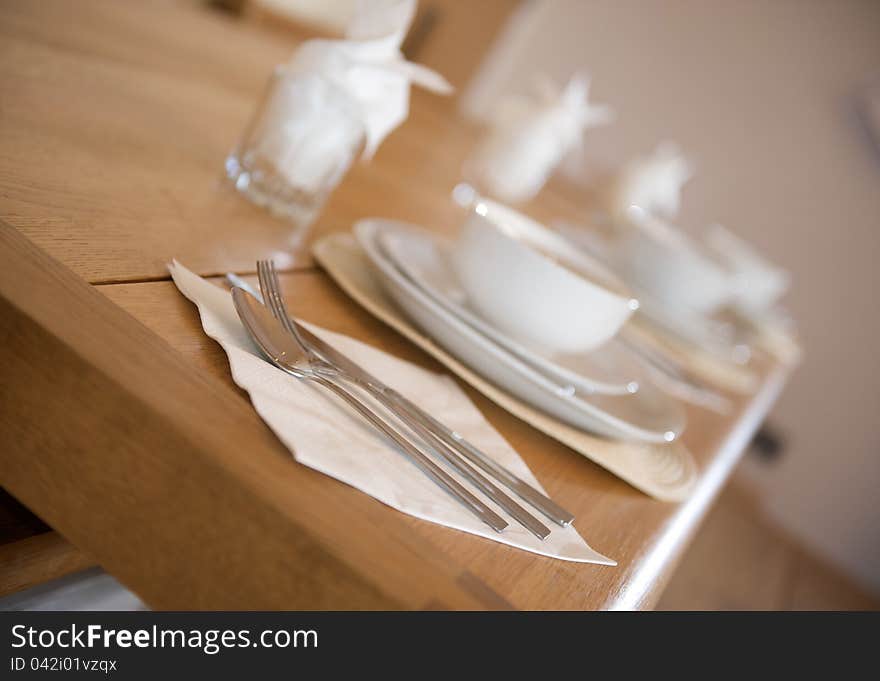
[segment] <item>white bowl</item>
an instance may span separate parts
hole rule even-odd
[[[736,293],[736,283],[733,274],[679,230],[658,219],[642,214],[638,216],[629,215],[632,221],[625,225],[617,240],[614,260],[622,276],[645,296],[674,309],[678,307],[702,314],[710,314],[731,301]]]
[[[487,199],[479,199],[472,207],[452,251],[452,264],[474,307],[491,323],[522,342],[535,344],[549,351],[571,353],[588,351],[598,347],[614,336],[638,305],[621,282],[599,263],[576,249],[560,236],[522,214]]]

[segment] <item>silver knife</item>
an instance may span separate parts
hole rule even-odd
[[[540,511],[554,522],[562,526],[568,526],[574,519],[574,515],[557,504],[551,499],[477,449],[459,434],[453,431],[399,393],[385,384],[297,322],[291,319],[298,332],[323,358],[343,371],[370,384],[381,391],[412,417],[425,421],[429,424],[435,437],[503,484],[525,501]],[[261,300],[262,298],[252,286],[236,275],[230,273],[225,276],[231,285],[244,289]]]

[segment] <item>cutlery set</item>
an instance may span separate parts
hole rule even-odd
[[[539,539],[545,539],[551,532],[546,525],[501,490],[488,475],[558,525],[565,526],[572,522],[573,516],[542,493],[507,470],[396,391],[390,388],[293,320],[287,311],[273,265],[262,260],[257,266],[261,295],[235,275],[227,275],[237,313],[250,336],[263,353],[275,366],[301,380],[313,382],[336,395],[390,441],[432,480],[482,521],[499,532],[508,526],[507,521],[435,462],[439,459]]]

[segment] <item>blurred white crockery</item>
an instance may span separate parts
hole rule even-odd
[[[607,210],[613,217],[623,217],[632,206],[636,206],[648,214],[667,219],[676,218],[680,207],[682,187],[694,174],[694,164],[685,157],[675,142],[661,142],[650,155],[633,159],[621,169],[610,184],[605,198]]]
[[[417,8],[415,0],[361,0],[343,40],[314,39],[303,42],[288,62],[275,68],[265,95],[236,150],[226,160],[226,174],[238,191],[254,202],[298,225],[291,237],[291,246],[295,248],[359,153],[369,159],[387,135],[408,117],[410,83],[414,83],[443,94],[453,90],[443,77],[429,69],[405,60],[399,48]]]
[[[441,94],[449,94],[454,89],[440,74],[426,67],[405,60],[400,47],[413,19],[417,4],[416,0],[361,0],[343,40],[314,39],[303,43],[287,64],[292,71],[319,73],[343,90],[359,104],[366,132],[365,157],[371,157],[384,139],[407,118],[409,107],[409,89],[411,83]]]
[[[515,203],[528,200],[536,195],[565,156],[580,145],[586,129],[610,122],[615,114],[608,106],[590,104],[588,99],[590,80],[585,74],[575,74],[565,87],[560,87],[545,75],[537,79],[533,94],[506,97],[499,102],[492,115],[487,136],[468,163],[466,171],[483,192],[503,201]]]

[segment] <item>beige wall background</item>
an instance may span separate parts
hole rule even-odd
[[[872,0],[533,0],[523,3],[464,94],[461,105],[466,114],[480,118],[501,93],[523,89],[538,70],[562,79],[581,66],[593,75],[593,98],[618,110],[617,123],[587,133],[587,156],[593,169],[616,165],[632,155],[649,152],[660,139],[677,140],[698,165],[698,173],[685,189],[681,225],[694,231],[715,220],[745,237],[793,273],[794,285],[786,300],[800,327],[807,356],[771,417],[788,438],[787,457],[755,476],[769,511],[793,533],[874,590],[880,591],[880,338],[878,258],[880,254],[880,158],[856,116],[858,94],[880,75],[880,2]]]

